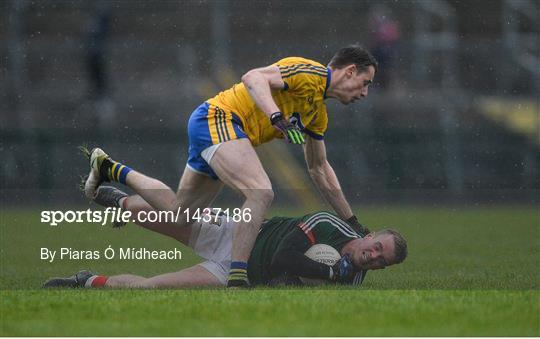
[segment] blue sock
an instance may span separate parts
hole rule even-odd
[[[234,281],[242,282],[246,283],[248,282],[247,269],[247,264],[246,262],[238,261],[233,261],[231,264],[229,274],[229,282]]]
[[[109,179],[113,181],[119,182],[125,185],[126,183],[126,177],[128,173],[133,170],[131,168],[122,164],[118,162],[113,162],[113,163],[110,168],[110,172]]]

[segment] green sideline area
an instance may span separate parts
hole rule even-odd
[[[505,336],[540,336],[540,215],[536,207],[431,208],[410,206],[358,208],[357,213],[363,222],[374,229],[390,226],[402,232],[409,241],[409,256],[404,264],[369,273],[361,289],[331,287],[284,289],[259,288],[245,291],[203,289],[175,290],[41,290],[40,285],[47,277],[69,275],[81,269],[91,269],[102,274],[134,273],[147,276],[178,270],[200,261],[190,250],[178,245],[175,241],[131,225],[118,229],[86,223],[61,225],[53,227],[40,223],[40,210],[2,210],[0,216],[0,321],[0,336],[148,336],[163,335],[186,336]],[[40,259],[40,249],[44,247],[56,250],[66,247],[76,250],[97,250],[101,252],[110,245],[114,248],[146,248],[150,250],[169,250],[177,247],[182,250],[182,260],[70,260],[65,258],[51,263]],[[283,211],[275,213],[298,216],[302,212]]]

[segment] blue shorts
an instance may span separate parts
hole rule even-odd
[[[247,137],[243,130],[242,124],[239,118],[232,112],[224,110],[219,107],[204,102],[192,112],[188,124],[189,151],[187,165],[196,172],[210,176],[215,179],[219,179],[208,163],[203,158],[201,154],[204,150],[212,146],[228,141]]]

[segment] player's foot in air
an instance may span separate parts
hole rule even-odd
[[[82,146],[81,148],[82,152],[89,158],[90,162],[90,172],[85,182],[84,187],[84,192],[87,198],[91,199],[95,199],[97,193],[97,189],[102,182],[109,182],[109,176],[108,172],[112,164],[112,160],[104,151],[99,148],[95,148],[90,151]]]
[[[127,176],[132,170],[131,168],[119,162],[112,160],[111,157],[99,148],[95,148],[91,151],[88,151],[85,147],[81,147],[81,149],[85,155],[89,158],[91,167],[89,175],[84,184],[84,191],[86,196],[90,199],[95,199],[97,193],[97,189],[101,183],[112,181],[121,183],[125,185],[126,183]]]
[[[98,204],[104,207],[112,207],[121,208],[120,199],[128,197],[128,194],[112,186],[108,186],[102,185],[97,188],[95,198],[94,196],[94,201]]]
[[[97,188],[96,194],[94,200],[98,204],[104,207],[108,207],[121,208],[120,200],[128,197],[128,194],[112,186],[108,186],[102,185]],[[127,224],[126,222],[118,221],[113,221],[113,227],[121,227]]]
[[[90,271],[86,270],[82,270],[72,276],[65,278],[57,277],[59,278],[52,278],[48,280],[43,284],[43,288],[58,288],[62,287],[69,288],[80,288],[85,287],[86,281],[91,277],[96,275]]]

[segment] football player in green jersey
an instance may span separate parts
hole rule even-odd
[[[369,269],[379,269],[402,262],[407,257],[407,242],[398,232],[388,229],[367,234],[359,234],[346,223],[335,215],[327,212],[316,212],[296,218],[286,217],[275,217],[265,221],[262,225],[248,263],[249,271],[249,278],[251,285],[301,284],[300,277],[326,280],[330,283],[360,285]],[[200,286],[226,286],[231,261],[232,239],[234,222],[225,215],[213,215],[210,222],[194,222],[189,228],[171,228],[166,224],[135,222],[143,227],[171,237],[190,247],[207,261],[179,271],[147,278],[129,274],[113,276],[98,275],[88,271],[81,271],[69,278],[54,278],[45,282],[44,287],[176,288]],[[95,199],[97,203],[106,207],[118,207],[136,214],[142,206],[147,206],[139,196],[130,196],[113,187],[101,186]],[[326,244],[336,249],[342,258],[333,266],[317,262],[307,257],[304,253],[314,244]]]

